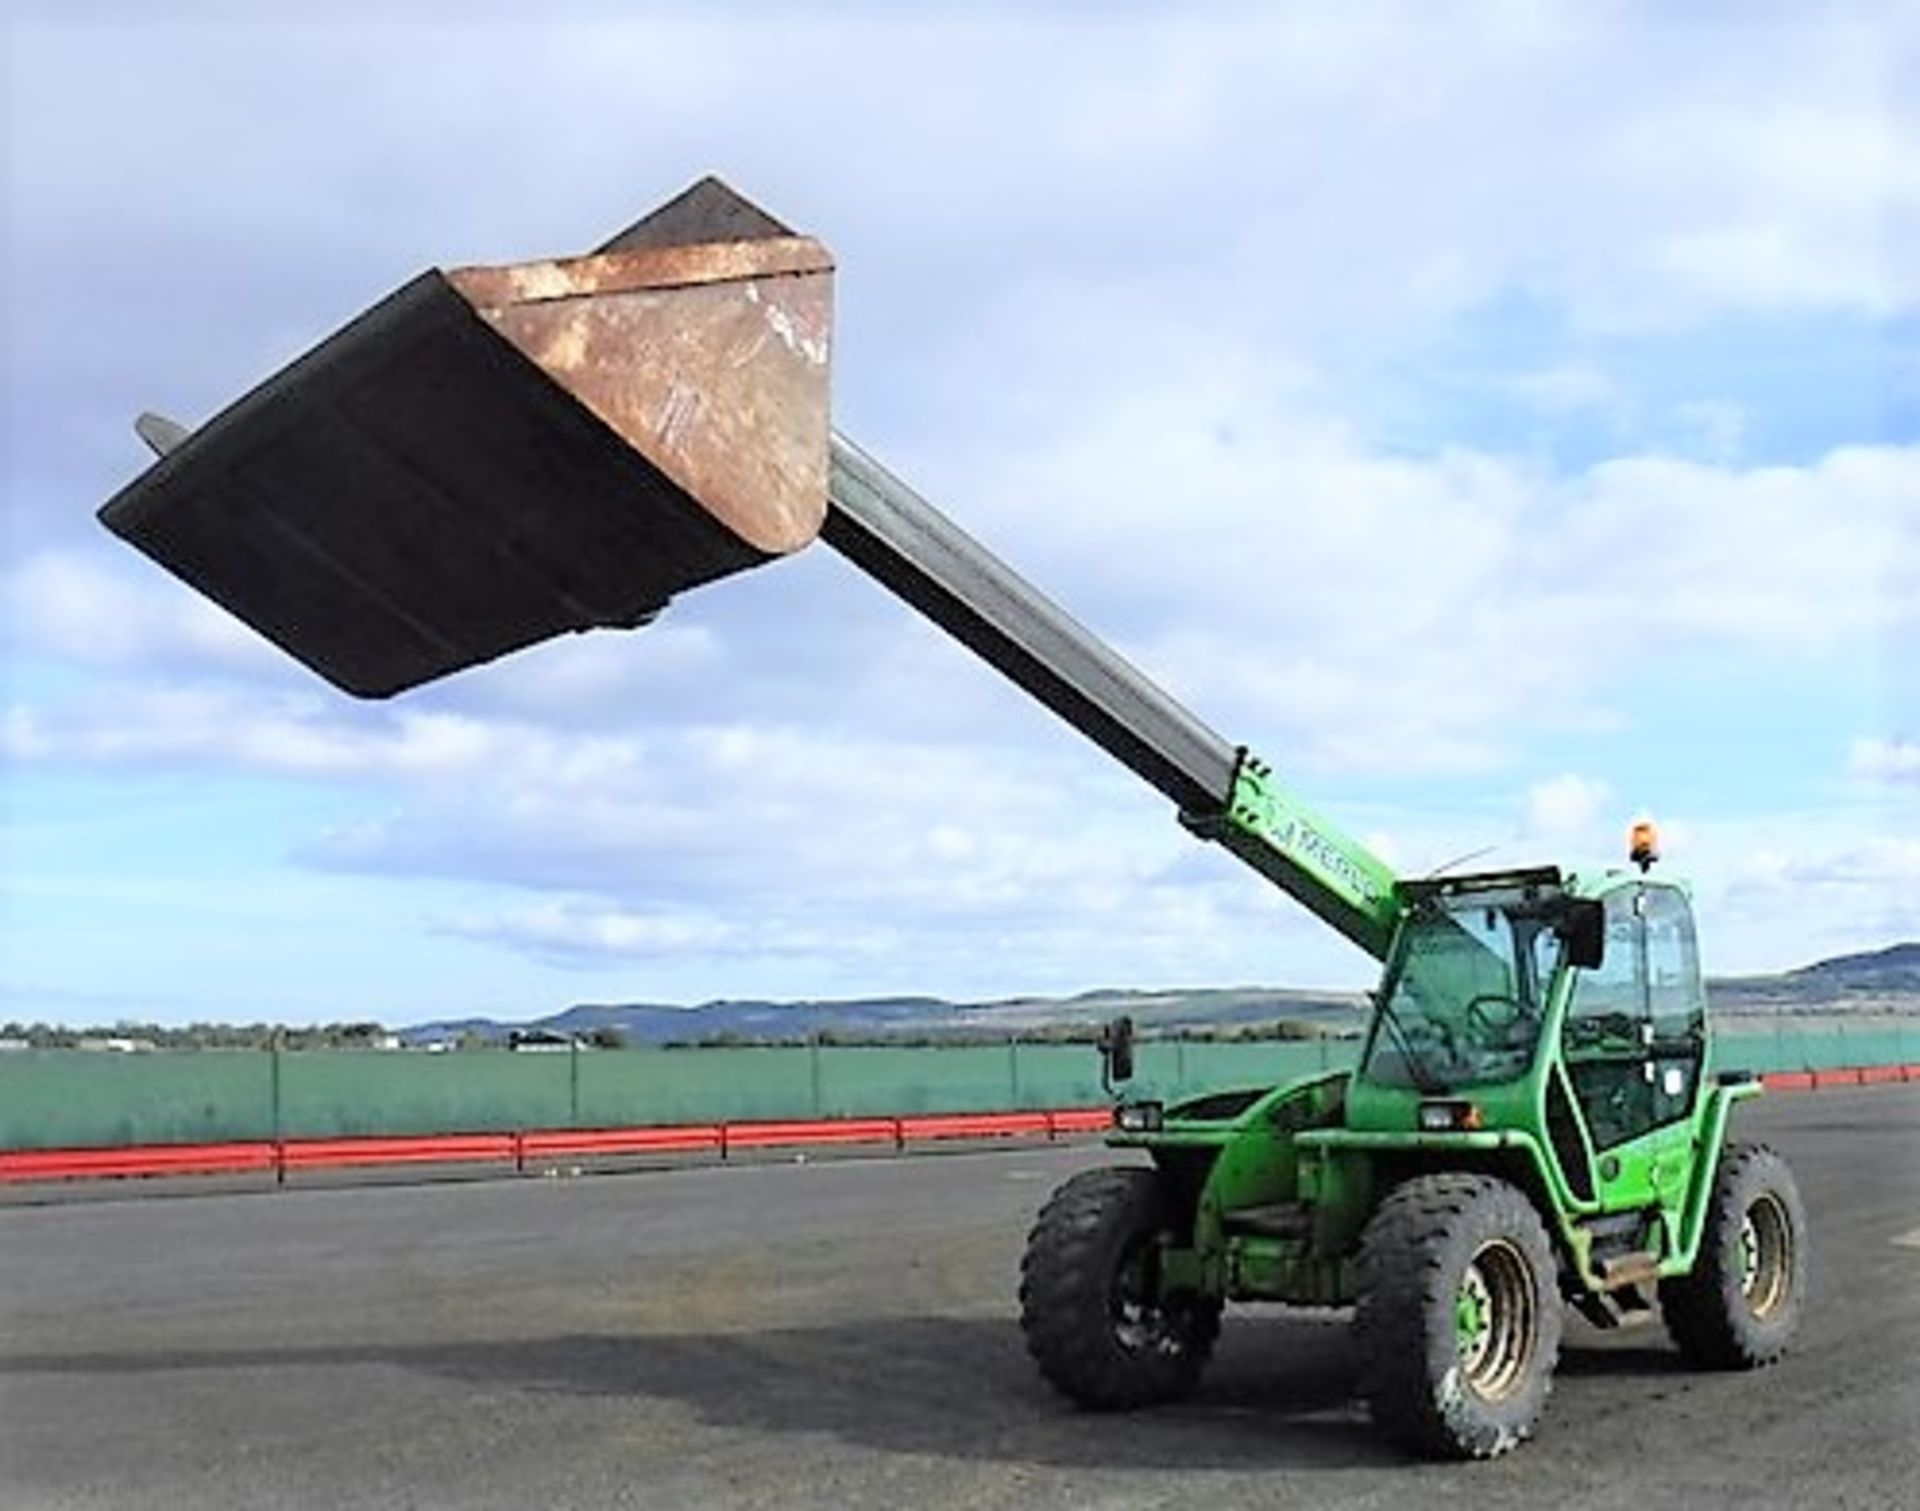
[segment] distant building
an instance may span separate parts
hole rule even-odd
[[[585,1046],[573,1036],[543,1029],[515,1030],[509,1035],[508,1049],[519,1052],[569,1052]]]

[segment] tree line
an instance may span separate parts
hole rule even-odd
[[[393,1033],[376,1022],[361,1021],[308,1025],[194,1023],[181,1025],[121,1021],[105,1028],[17,1022],[0,1023],[0,1044],[35,1049],[125,1048],[163,1050],[374,1050],[392,1047]],[[664,1050],[795,1046],[925,1048],[984,1046],[1014,1042],[1030,1044],[1090,1044],[1098,1041],[1100,1026],[1087,1023],[1031,1026],[1015,1034],[959,1031],[890,1033],[874,1030],[823,1029],[810,1034],[747,1034],[731,1029],[660,1043]],[[1161,1029],[1143,1027],[1142,1038],[1188,1042],[1241,1042],[1313,1040],[1351,1036],[1352,1030],[1293,1019],[1249,1024],[1190,1024]],[[470,1027],[444,1041],[446,1047],[459,1052],[563,1044],[568,1036],[544,1032],[525,1033],[505,1030],[493,1035]],[[581,1048],[611,1050],[633,1047],[629,1035],[616,1025],[604,1025],[573,1036]]]
[[[109,1026],[75,1027],[40,1022],[0,1024],[0,1041],[14,1041],[35,1049],[72,1049],[121,1045],[158,1049],[368,1049],[386,1046],[390,1032],[378,1023],[365,1021],[296,1026],[261,1023],[245,1024],[193,1023],[180,1026],[122,1020]]]

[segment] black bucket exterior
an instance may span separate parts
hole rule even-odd
[[[805,237],[616,251],[568,261],[423,273],[183,439],[99,511],[103,524],[339,687],[361,697],[384,697],[568,631],[640,625],[675,594],[801,548],[817,534],[826,508],[831,260]]]

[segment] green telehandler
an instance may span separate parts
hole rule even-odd
[[[1656,837],[1637,830],[1628,867],[1403,878],[1286,789],[1266,760],[1224,740],[829,424],[832,260],[826,250],[709,178],[583,257],[423,273],[196,430],[144,415],[137,426],[158,460],[100,510],[105,525],[349,693],[382,698],[567,631],[645,625],[680,591],[771,561],[820,538],[1170,798],[1187,830],[1228,850],[1382,963],[1369,1027],[1354,1071],[1164,1104],[1131,1084],[1132,1028],[1116,1022],[1102,1043],[1122,1163],[1071,1178],[1039,1213],[1021,1266],[1020,1325],[1042,1375],[1073,1401],[1103,1410],[1174,1398],[1197,1383],[1229,1301],[1353,1308],[1365,1402],[1381,1428],[1418,1453],[1479,1458],[1506,1452],[1536,1430],[1557,1363],[1565,1304],[1607,1329],[1661,1316],[1685,1358],[1714,1369],[1765,1365],[1786,1349],[1804,1308],[1808,1225],[1790,1170],[1774,1151],[1728,1141],[1731,1108],[1762,1089],[1750,1078],[1715,1074],[1688,890],[1653,872]]]

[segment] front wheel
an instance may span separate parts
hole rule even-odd
[[[1798,1327],[1804,1300],[1807,1245],[1804,1207],[1790,1169],[1780,1156],[1765,1146],[1729,1144],[1723,1152],[1695,1265],[1688,1274],[1660,1282],[1659,1294],[1668,1330],[1686,1359],[1695,1366],[1722,1369],[1753,1368],[1773,1362],[1785,1351]]]
[[[1369,1221],[1361,1238],[1355,1329],[1362,1365],[1362,1390],[1375,1422],[1404,1446],[1424,1454],[1455,1458],[1491,1458],[1516,1446],[1532,1434],[1545,1405],[1558,1355],[1562,1320],[1552,1248],[1535,1207],[1521,1191],[1496,1177],[1448,1172],[1412,1178],[1390,1192]]]
[[[1163,1181],[1154,1169],[1118,1166],[1082,1173],[1064,1184],[1042,1210],[1031,1233],[1022,1263],[1021,1324],[1029,1351],[1050,1385],[1085,1407],[1104,1410],[1132,1408],[1179,1397],[1193,1388],[1218,1336],[1220,1299],[1190,1294],[1163,1295],[1160,1272],[1160,1249],[1175,1220]]]

